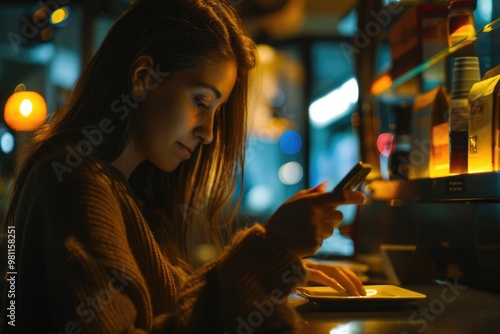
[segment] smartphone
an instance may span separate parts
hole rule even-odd
[[[367,176],[370,172],[372,168],[370,164],[364,163],[360,161],[353,167],[335,187],[333,190],[338,190],[347,189],[354,190]]]

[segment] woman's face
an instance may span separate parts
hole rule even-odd
[[[229,61],[217,63],[207,58],[199,67],[168,74],[157,87],[146,92],[146,97],[137,111],[139,113],[137,126],[134,136],[134,150],[139,156],[140,160],[149,160],[160,169],[166,171],[172,171],[184,160],[188,159],[199,144],[210,144],[213,138],[213,131],[214,117],[221,105],[227,101],[235,84],[237,76],[237,68],[234,61]]]

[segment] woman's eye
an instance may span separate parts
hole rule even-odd
[[[210,108],[209,106],[205,104],[201,98],[195,98],[195,104],[196,104],[198,108],[205,110],[209,110]]]

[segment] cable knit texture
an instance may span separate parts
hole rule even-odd
[[[297,325],[298,316],[286,302],[286,297],[305,276],[301,261],[281,245],[267,238],[262,227],[257,225],[237,233],[233,242],[221,257],[188,274],[175,267],[165,258],[133,197],[129,192],[124,177],[111,167],[87,159],[64,175],[61,183],[50,164],[32,175],[23,189],[22,205],[18,207],[16,224],[18,271],[16,286],[16,327],[19,333],[79,333],[113,333],[244,333],[294,329]]]

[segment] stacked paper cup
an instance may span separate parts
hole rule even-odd
[[[451,97],[449,117],[450,153],[450,174],[456,174],[467,173],[468,167],[468,126],[470,111],[468,100],[469,93],[474,83],[480,81],[480,76],[479,61],[478,57],[457,57],[455,60],[453,73]]]

